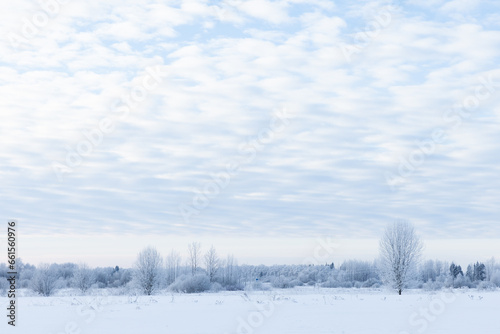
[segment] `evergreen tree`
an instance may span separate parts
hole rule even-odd
[[[469,264],[467,268],[466,275],[470,280],[472,283],[474,280],[474,270],[472,266],[472,265]]]
[[[458,266],[453,263],[452,263],[450,267],[450,273],[453,278],[456,279],[458,275],[462,275],[463,277],[463,272],[461,267],[459,264]]]
[[[476,262],[478,263],[474,264],[474,280],[479,281],[484,281],[486,278],[486,268],[484,264],[482,263]]]

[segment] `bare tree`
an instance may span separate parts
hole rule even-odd
[[[54,269],[50,265],[46,264],[40,264],[36,269],[33,277],[31,281],[31,288],[36,292],[44,296],[50,296],[54,291],[56,286],[56,282],[58,278],[56,273]]]
[[[383,236],[380,242],[380,267],[379,267],[381,278],[387,283],[397,290],[400,295],[408,282],[419,260],[423,247],[421,240],[416,234],[413,225],[406,221],[402,220],[398,220],[387,227]]]
[[[179,274],[181,262],[181,257],[179,253],[172,249],[170,253],[166,258],[167,281],[167,284],[171,284],[175,281]]]
[[[162,261],[162,257],[156,249],[152,247],[148,247],[139,253],[137,258],[136,265],[135,278],[139,286],[144,294],[149,295],[153,294],[159,286],[161,278]]]
[[[224,271],[223,280],[224,284],[230,284],[234,282],[235,280],[235,269],[234,271],[235,265],[235,260],[233,255],[229,254],[224,264]]]
[[[82,293],[85,293],[92,285],[95,281],[95,275],[94,275],[92,270],[85,264],[81,264],[75,272],[73,278],[73,282],[75,287],[79,289]]]
[[[486,273],[486,279],[487,281],[491,281],[492,276],[494,272],[495,266],[495,259],[493,256],[492,258],[487,261],[486,261],[485,265]]]
[[[215,249],[212,245],[208,252],[205,255],[205,261],[206,269],[211,283],[212,281],[213,283],[216,274],[220,267],[220,260]]]
[[[223,284],[227,290],[238,290],[241,285],[241,273],[238,266],[237,261],[231,253],[229,256],[228,254],[223,267]]]
[[[197,270],[198,269],[201,255],[201,244],[198,242],[192,242],[192,243],[188,245],[189,257],[190,264],[192,272],[192,275],[195,275]]]

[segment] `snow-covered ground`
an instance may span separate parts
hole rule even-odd
[[[2,315],[1,333],[84,334],[132,334],[145,333],[202,334],[269,333],[275,334],[286,333],[315,334],[326,333],[379,334],[436,333],[465,334],[476,333],[493,334],[500,333],[500,291],[456,290],[452,292],[440,292],[408,291],[401,296],[385,290],[296,288],[287,290],[231,292],[192,294],[165,293],[155,296],[67,296],[41,297],[22,297],[18,299],[19,309],[16,329],[7,325],[7,318]],[[7,299],[3,297],[0,302],[6,312]]]

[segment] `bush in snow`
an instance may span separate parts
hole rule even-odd
[[[496,289],[496,285],[489,281],[483,281],[479,283],[477,289],[480,290],[494,290]]]
[[[344,281],[338,281],[333,279],[329,279],[329,280],[321,284],[321,287],[330,288],[352,288],[356,285],[355,284],[354,282]],[[359,282],[355,282],[359,284],[358,285],[357,287],[361,287],[361,283]]]
[[[244,290],[244,285],[243,283],[236,280],[232,280],[223,282],[222,283],[223,288],[227,291],[239,291]]]
[[[321,287],[330,288],[335,288],[339,287],[339,282],[335,280],[331,279],[329,279],[329,280],[321,284]]]
[[[437,281],[429,281],[425,283],[423,283],[422,288],[425,290],[430,291],[434,291],[442,289],[444,286],[443,282]]]
[[[293,287],[302,285],[302,284],[299,280],[295,279],[293,280],[287,277],[285,277],[279,276],[281,277],[276,277],[271,280],[271,283],[273,287],[278,288],[293,288]]]
[[[219,292],[223,290],[223,288],[221,284],[217,282],[215,282],[211,284],[211,286],[210,291],[213,292]]]
[[[260,281],[254,281],[246,285],[245,290],[248,291],[267,291],[271,290],[271,286],[269,283],[265,283],[259,280]]]
[[[354,282],[340,282],[340,283],[339,287],[346,288],[350,288],[354,287]]]
[[[78,289],[83,293],[84,293],[93,285],[95,281],[95,277],[92,270],[86,265],[82,263],[74,273],[73,278],[73,286]]]
[[[500,287],[500,272],[496,272],[496,273],[492,275],[491,280],[491,282],[497,286],[498,287]]]
[[[182,275],[176,279],[176,281],[169,286],[170,290],[178,292],[191,293],[195,293],[202,292],[210,290],[211,286],[209,277],[204,274],[197,274],[193,276]]]
[[[33,277],[31,281],[31,287],[33,291],[43,296],[50,296],[54,292],[58,278],[56,274],[48,264],[41,264],[36,270]]]
[[[372,287],[374,288],[378,288],[380,287],[382,283],[381,281],[374,278],[371,278],[362,283],[362,287],[364,288],[368,288]]]
[[[245,287],[246,286],[242,283],[238,282],[233,282],[229,283],[225,283],[222,285],[226,291],[240,291],[244,289]]]
[[[260,281],[255,281],[251,283],[251,290],[262,291],[263,289],[263,283]]]

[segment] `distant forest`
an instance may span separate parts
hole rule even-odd
[[[199,244],[194,247],[194,253],[187,259],[182,259],[178,253],[174,251],[164,258],[158,257],[153,277],[149,285],[144,279],[144,269],[139,262],[134,268],[107,267],[90,268],[85,265],[78,265],[73,263],[32,265],[23,263],[20,258],[17,263],[18,283],[17,288],[27,289],[34,295],[49,296],[61,289],[73,289],[75,294],[88,294],[97,289],[108,289],[114,294],[154,294],[162,290],[189,293],[228,290],[267,290],[273,288],[292,288],[298,286],[309,286],[331,288],[378,288],[384,286],[377,261],[370,262],[354,260],[345,261],[339,265],[332,263],[326,263],[322,265],[239,265],[231,255],[224,259],[219,258],[213,247],[203,256],[199,254]],[[500,265],[493,258],[485,263],[478,262],[462,267],[454,263],[443,261],[428,260],[420,263],[411,277],[405,284],[405,288],[432,290],[447,288],[464,288],[495,289],[500,286]],[[0,295],[5,296],[8,289],[8,267],[3,262],[0,266]]]

